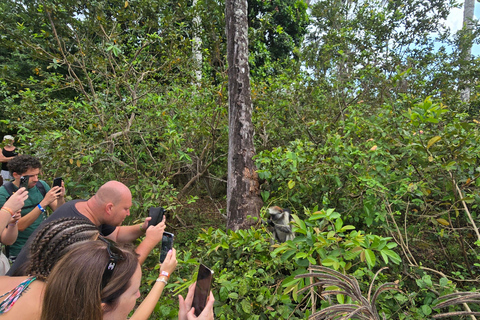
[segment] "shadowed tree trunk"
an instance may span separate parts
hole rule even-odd
[[[229,67],[228,72],[229,110],[229,143],[228,166],[227,197],[227,228],[233,230],[244,229],[253,224],[254,220],[247,220],[247,216],[258,217],[260,209],[263,203],[259,195],[259,183],[255,165],[252,158],[255,154],[253,139],[254,130],[251,118],[252,114],[252,106],[250,92],[248,54],[247,0],[226,0],[226,7],[227,57]]]

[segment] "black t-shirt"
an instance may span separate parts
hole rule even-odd
[[[10,269],[7,273],[7,275],[12,276],[17,276],[22,275],[25,266],[23,266],[29,259],[29,254],[31,243],[36,236],[37,232],[47,223],[63,218],[67,218],[71,217],[82,218],[88,220],[88,218],[81,214],[75,207],[75,203],[86,200],[74,200],[66,203],[61,206],[50,215],[46,220],[42,222],[39,226],[32,234],[28,239],[25,245],[20,252]],[[99,231],[103,236],[107,236],[111,234],[117,227],[104,224],[98,227]],[[23,270],[18,273],[14,272],[18,269]]]
[[[15,149],[12,151],[8,151],[3,148],[2,151],[3,156],[8,157],[12,157],[17,155],[16,149]],[[8,167],[7,166],[8,162],[3,162],[1,171],[2,170],[8,171]]]

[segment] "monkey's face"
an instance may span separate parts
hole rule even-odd
[[[272,220],[277,221],[282,219],[284,214],[284,213],[283,209],[277,206],[273,206],[269,208],[268,211]]]

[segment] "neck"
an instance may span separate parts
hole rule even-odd
[[[93,198],[90,198],[89,200],[81,202],[76,203],[75,206],[78,211],[83,215],[86,217],[93,223],[97,226],[100,226],[102,223],[95,212],[99,212],[99,208],[95,205]]]

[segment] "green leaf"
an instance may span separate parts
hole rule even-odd
[[[241,303],[242,310],[247,314],[250,314],[252,310],[252,307],[250,303],[247,299],[243,299],[240,303]]]
[[[376,262],[376,258],[374,253],[373,251],[369,249],[365,249],[365,258],[367,263],[370,268],[372,268],[374,267]]]
[[[239,296],[238,295],[236,292],[232,292],[228,294],[228,297],[231,299],[238,299]]]

